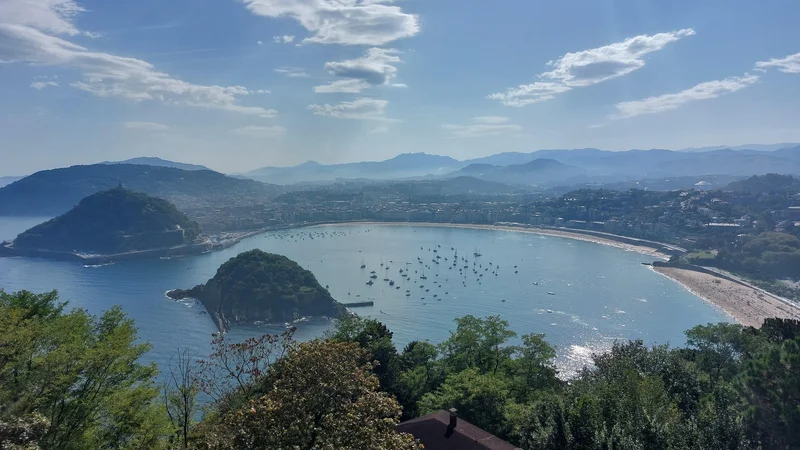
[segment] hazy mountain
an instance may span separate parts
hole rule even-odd
[[[533,151],[529,153],[511,152],[504,152],[484,157],[477,158],[464,161],[465,164],[470,165],[482,165],[482,164],[498,166],[515,165],[524,164],[529,162],[536,158]]]
[[[265,182],[280,184],[288,184],[306,182],[333,181],[337,179],[395,179],[422,176],[430,174],[445,174],[458,169],[465,164],[450,157],[420,153],[405,153],[385,161],[348,163],[342,164],[324,165],[311,161],[296,166],[286,167],[265,167],[241,174],[241,176]]]
[[[10,185],[0,188],[0,215],[56,216],[72,208],[83,198],[103,190],[117,186],[121,183],[124,187],[168,200],[181,209],[218,205],[230,205],[233,200],[237,202],[262,202],[277,194],[280,188],[250,180],[245,180],[229,177],[220,173],[206,170],[189,171],[172,168],[129,164],[96,164],[41,171],[24,178]]]
[[[784,193],[797,193],[800,189],[800,178],[796,178],[791,176],[772,174],[768,174],[760,176],[754,176],[746,179],[733,182],[724,187],[725,190],[744,192],[756,194],[777,192]]]
[[[160,167],[169,167],[184,170],[194,171],[195,170],[212,170],[204,166],[193,164],[177,162],[163,159],[158,157],[138,157],[120,161],[107,161],[100,164],[127,164],[146,165]]]
[[[2,187],[10,184],[23,178],[25,178],[21,176],[3,176],[5,177],[0,177],[0,187]]]
[[[748,144],[736,146],[724,146],[693,147],[677,150],[683,152],[702,152],[727,149],[736,150],[773,151],[789,147],[795,147],[799,145],[798,143],[780,143],[778,144]]]
[[[495,182],[528,185],[537,185],[555,182],[559,182],[586,174],[584,170],[578,167],[562,163],[553,159],[543,158],[538,158],[525,164],[502,166],[478,163],[469,165],[451,175],[456,176],[468,176]]]
[[[93,194],[79,201],[78,205],[62,215],[34,227],[20,234],[14,241],[15,248],[68,252],[76,251],[109,254],[156,248],[164,248],[193,243],[201,231],[199,225],[187,217],[166,200],[118,187]]]
[[[591,149],[581,150],[547,150],[534,153],[539,157],[544,157],[585,169],[588,177],[605,177],[610,176],[628,179],[656,178],[675,176],[720,175],[745,176],[769,173],[800,174],[800,150],[788,149],[774,151],[736,150],[727,149],[702,152],[684,152],[665,150],[633,150],[616,152]]]

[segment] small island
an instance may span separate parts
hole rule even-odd
[[[207,282],[187,290],[176,289],[168,292],[167,296],[176,300],[191,298],[201,301],[221,331],[228,331],[233,324],[258,322],[277,323],[290,322],[304,316],[322,316],[334,318],[340,317],[347,312],[345,307],[332,298],[329,292],[320,285],[313,274],[285,256],[267,253],[257,249],[242,253],[226,262],[219,267],[214,277]]]
[[[179,211],[168,201],[118,187],[96,193],[83,199],[70,211],[21,233],[13,242],[5,242],[0,248],[0,255],[39,257],[66,260],[75,260],[88,264],[96,264],[136,258],[183,255],[210,250],[211,243],[200,238],[201,231],[198,224]]]

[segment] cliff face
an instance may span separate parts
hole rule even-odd
[[[321,286],[311,272],[284,256],[266,253],[259,250],[251,250],[234,257],[219,268],[215,276],[206,283],[187,290],[174,290],[168,294],[172,299],[195,298],[202,302],[221,330],[228,330],[233,324],[260,321],[271,323],[289,322],[304,316],[316,316],[339,317],[346,312],[344,306],[334,300],[328,291]]]

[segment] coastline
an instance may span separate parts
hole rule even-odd
[[[642,245],[638,245],[622,241],[633,239],[622,236],[611,235],[606,233],[602,236],[584,233],[579,230],[575,230],[563,228],[528,228],[504,225],[469,224],[423,222],[371,222],[347,221],[312,225],[308,226],[333,226],[345,224],[355,224],[375,226],[404,226],[450,228],[455,228],[487,230],[526,233],[573,239],[610,246],[647,255],[662,260],[668,260],[670,255],[653,247]]]
[[[652,270],[676,282],[698,297],[720,308],[742,325],[758,328],[763,324],[764,319],[777,317],[800,320],[800,306],[780,298],[768,292],[745,283],[703,272],[683,268],[664,266],[653,266]]]

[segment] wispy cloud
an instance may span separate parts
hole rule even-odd
[[[389,131],[389,127],[385,125],[381,125],[374,128],[369,131],[369,134],[379,134],[386,133]]]
[[[304,69],[296,67],[280,67],[273,70],[276,72],[282,74],[288,77],[298,78],[302,78],[309,77],[309,75]]]
[[[168,126],[160,123],[152,122],[130,121],[123,123],[123,126],[128,129],[134,130],[149,131],[153,132],[160,131],[165,131],[169,129]]]
[[[384,121],[396,121],[385,116],[385,111],[388,101],[380,99],[364,98],[357,98],[356,100],[348,102],[341,102],[334,105],[326,104],[322,105],[314,104],[307,106],[315,115],[346,119],[375,120]]]
[[[284,135],[287,130],[281,126],[246,126],[240,128],[232,129],[230,133],[240,136],[259,139],[276,138]]]
[[[293,35],[283,35],[281,36],[273,36],[273,39],[272,37],[274,43],[283,44],[287,44],[291,43],[295,40],[295,36]]]
[[[478,116],[473,118],[473,121],[479,123],[492,124],[496,124],[505,123],[510,121],[510,117],[500,116]]]
[[[360,45],[382,45],[397,39],[413,36],[419,32],[419,21],[416,15],[405,13],[399,6],[389,5],[394,0],[241,0],[253,14],[272,18],[290,17],[314,34],[300,42],[305,43],[339,44]]]
[[[31,89],[32,88],[38,90],[42,90],[48,87],[57,87],[60,85],[56,82],[52,81],[35,81],[30,84]]]
[[[552,99],[558,94],[566,92],[575,88],[589,86],[629,74],[645,66],[643,57],[649,53],[660,50],[671,43],[696,33],[691,29],[680,30],[652,35],[639,35],[614,44],[573,53],[568,53],[557,59],[546,64],[554,69],[538,75],[539,81],[510,88],[503,92],[490,94],[487,98],[497,100],[508,106],[519,107]]]
[[[86,35],[95,33],[86,33],[76,28],[72,21],[74,17],[85,10],[74,0],[3,0],[0,4],[0,22],[34,28],[44,32],[72,36],[83,34]]]
[[[767,61],[759,62],[756,63],[756,68],[761,69],[772,68],[776,68],[780,71],[786,73],[800,73],[800,52],[795,54],[789,55],[783,58],[773,58]]]
[[[464,125],[450,124],[443,124],[441,127],[448,133],[448,137],[453,138],[477,138],[515,134],[522,130],[519,125],[508,123],[510,119],[506,117],[494,116],[479,116],[472,119],[472,123]]]
[[[340,92],[355,93],[372,86],[388,85],[395,76],[397,69],[393,64],[401,62],[398,51],[393,49],[369,48],[362,57],[349,60],[327,62],[324,66],[325,70],[332,75],[344,78],[344,80],[337,80],[327,85],[315,86],[315,92],[322,93]]]
[[[132,102],[157,101],[168,104],[214,109],[267,118],[276,116],[276,111],[258,106],[246,106],[239,103],[239,98],[251,93],[247,88],[240,86],[222,86],[194,84],[158,71],[152,64],[140,59],[93,51],[59,37],[54,34],[74,36],[83,33],[71,23],[74,16],[84,10],[71,0],[4,0],[0,5],[0,61],[50,66],[70,67],[82,73],[82,79],[69,85],[98,97],[119,99]]]
[[[654,114],[677,109],[683,105],[695,101],[711,99],[743,89],[756,83],[760,78],[756,75],[745,74],[741,77],[731,77],[721,80],[703,82],[681,92],[651,97],[640,100],[619,103],[615,105],[618,113],[610,118],[614,119],[625,118],[648,114]]]
[[[337,80],[326,85],[314,86],[314,92],[319,93],[359,93],[364,89],[371,87],[370,84],[362,80],[356,79],[346,79],[342,80]]]

